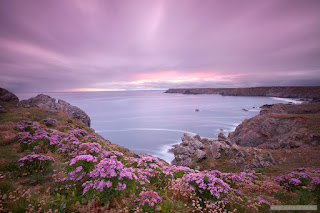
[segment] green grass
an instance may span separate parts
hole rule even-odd
[[[19,168],[18,161],[20,157],[16,154],[12,147],[13,146],[2,146],[0,150],[0,171],[4,172],[6,171],[10,172],[14,172],[18,170]]]
[[[18,110],[12,110],[5,113],[2,113],[2,115],[0,119],[0,124],[3,124],[9,122],[13,122],[15,123],[21,120],[25,119],[39,122],[44,119],[49,117],[52,118],[56,119],[61,122],[61,121],[65,121],[67,116],[65,115],[61,111],[49,110],[42,109],[36,108],[22,108]]]

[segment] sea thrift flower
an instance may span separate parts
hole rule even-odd
[[[19,163],[20,161],[20,167],[25,170],[30,171],[34,171],[32,170],[38,171],[45,170],[55,161],[52,157],[41,154],[30,154],[18,160]]]
[[[77,156],[75,158],[71,159],[69,164],[70,166],[77,163],[79,161],[94,162],[94,163],[97,162],[97,157],[95,157],[91,155],[81,155]]]
[[[141,191],[139,195],[140,198],[138,198],[134,201],[139,203],[137,204],[140,206],[145,206],[154,207],[156,206],[155,210],[160,212],[161,208],[159,205],[161,204],[162,200],[158,194],[154,191]]]

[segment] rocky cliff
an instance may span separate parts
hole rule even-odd
[[[170,151],[174,153],[175,157],[171,164],[173,165],[180,166],[194,167],[196,169],[200,169],[205,160],[209,161],[212,163],[216,163],[223,158],[223,163],[225,167],[231,167],[238,168],[238,171],[252,171],[256,169],[277,164],[277,163],[269,152],[262,152],[258,149],[250,150],[246,148],[243,148],[231,143],[222,133],[220,133],[217,140],[210,140],[206,138],[201,138],[199,135],[193,136],[186,134],[182,137],[182,141],[180,144],[174,145]],[[210,169],[216,169],[215,167]]]
[[[65,112],[71,118],[77,119],[83,122],[86,126],[90,127],[91,120],[89,116],[82,110],[77,107],[72,105],[65,101],[59,99],[56,103],[56,99],[44,94],[40,94],[35,97],[31,98],[27,100],[23,100],[19,103],[26,108],[35,107],[53,110],[61,110]]]
[[[240,88],[192,88],[174,89],[170,89],[165,92],[168,93],[172,93],[193,94],[217,94],[229,96],[265,96],[272,97],[295,98],[303,98],[320,99],[320,86],[314,86],[312,87],[262,87]]]
[[[276,104],[268,108],[262,109],[259,115],[244,121],[237,127],[235,131],[229,134],[228,138],[231,142],[241,146],[267,148],[273,149],[290,148],[294,148],[304,146],[320,146],[320,103],[309,103],[307,104],[296,105],[280,104]]]
[[[9,91],[3,88],[0,88],[0,102],[5,102],[18,103],[19,101],[18,97],[16,95]]]

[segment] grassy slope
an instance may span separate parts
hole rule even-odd
[[[16,137],[3,137],[6,135],[18,134],[14,129],[15,124],[21,120],[30,120],[38,122],[45,118],[50,117],[58,120],[58,126],[54,129],[62,131],[61,126],[67,122],[67,117],[63,112],[32,108],[28,109],[23,108],[18,110],[14,109],[5,113],[0,114],[0,192],[16,191],[17,188],[24,193],[30,192],[29,200],[24,203],[31,203],[37,206],[42,199],[48,203],[46,208],[59,209],[63,212],[63,206],[56,206],[65,203],[69,206],[71,201],[64,197],[50,197],[48,189],[52,184],[53,178],[53,174],[59,174],[63,169],[63,158],[60,154],[48,153],[56,159],[51,169],[44,173],[39,173],[31,175],[24,175],[19,173],[19,167],[17,160],[24,155],[19,150],[19,145]],[[261,169],[261,172],[269,176],[273,176],[287,173],[298,167],[308,167],[315,169],[320,166],[319,155],[320,149],[292,149],[290,153],[285,153],[278,151],[271,151],[276,160],[286,157],[286,161],[282,164]],[[162,194],[165,204],[170,212],[190,212],[192,208],[192,203],[184,207],[184,202],[191,202],[191,200],[186,201],[179,196],[172,200],[171,192],[167,191]],[[235,172],[240,168],[234,168],[228,165],[226,157],[220,159],[215,161],[210,158],[200,164],[201,169],[217,169],[223,172]],[[288,197],[291,199],[284,197],[279,193],[267,196],[278,196],[278,202],[288,204],[298,204],[301,200],[298,194],[294,193]],[[112,147],[128,156],[134,156],[134,153],[129,151],[118,145],[111,144]],[[90,202],[85,206],[80,206],[76,208],[75,212],[81,212],[81,208],[85,212],[89,212],[91,207],[98,205]],[[121,200],[113,200],[110,205],[119,206],[124,205],[126,199]],[[19,206],[11,206],[12,212],[23,212],[24,205]],[[93,133],[92,129],[86,127],[81,123],[75,120],[72,120],[73,123],[78,125],[87,131]],[[264,193],[269,194],[265,191],[256,191],[253,193],[250,188],[243,191],[256,196],[260,193]],[[310,123],[316,123],[311,115]],[[317,131],[318,126],[314,126]],[[194,168],[198,164],[194,163]]]

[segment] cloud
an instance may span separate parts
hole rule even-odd
[[[320,27],[319,0],[302,1],[298,0],[268,1],[259,2],[251,0],[240,1],[182,0],[170,0],[105,1],[95,0],[91,1],[69,0],[45,1],[35,2],[28,0],[22,2],[3,0],[0,4],[0,86],[15,91],[52,91],[88,89],[93,90],[107,90],[166,89],[170,87],[226,87],[282,85],[319,85],[320,79]]]

